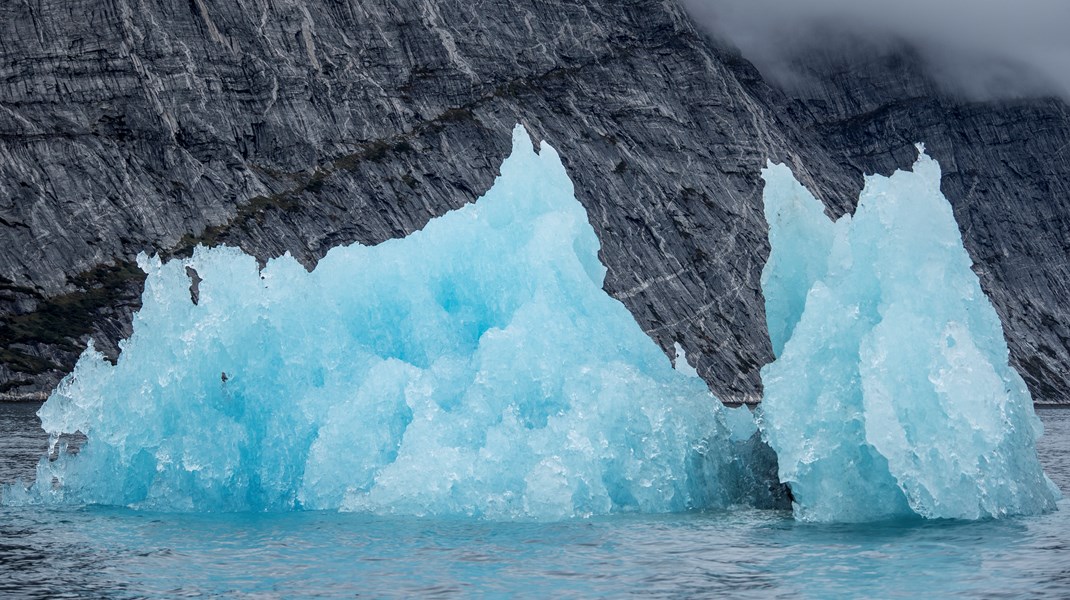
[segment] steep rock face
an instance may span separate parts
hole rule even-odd
[[[310,266],[334,245],[356,241],[372,244],[419,229],[429,219],[478,197],[492,183],[516,121],[559,149],[602,243],[608,291],[623,301],[644,329],[666,350],[679,340],[715,392],[726,400],[758,399],[758,368],[771,358],[758,277],[768,251],[758,172],[768,158],[786,162],[835,212],[849,209],[861,182],[860,173],[910,165],[912,142],[925,140],[946,171],[944,182],[985,285],[999,307],[1017,363],[1039,399],[1058,401],[1067,397],[1067,308],[1056,302],[1067,286],[1067,162],[1056,150],[1070,132],[1066,106],[1056,101],[964,105],[939,95],[921,74],[901,68],[902,85],[876,87],[863,76],[882,77],[883,63],[804,94],[771,89],[750,65],[705,36],[675,2],[608,0],[590,3],[408,1],[196,0],[180,4],[149,0],[8,3],[0,8],[0,333],[0,394],[21,397],[48,390],[69,367],[91,334],[114,354],[138,302],[142,278],[130,261],[139,250],[181,255],[197,243],[238,245],[264,259],[288,251]],[[819,71],[834,61],[814,61]]]
[[[756,171],[779,137],[763,107],[743,91],[678,8],[653,2],[554,5],[502,2],[471,6],[466,3],[195,3],[174,12],[162,3],[74,3],[62,11],[6,7],[5,56],[3,182],[10,194],[3,208],[8,246],[0,266],[15,296],[8,329],[20,336],[7,352],[44,362],[55,375],[68,365],[76,347],[39,341],[46,324],[31,319],[56,304],[40,297],[91,295],[97,282],[67,281],[100,263],[124,263],[138,250],[184,251],[196,242],[237,244],[263,258],[289,251],[310,265],[333,245],[354,241],[373,243],[412,232],[431,217],[475,198],[488,187],[507,149],[509,128],[518,120],[562,150],[603,243],[603,256],[612,271],[606,286],[631,307],[641,324],[666,348],[678,339],[705,356],[704,369],[728,398],[754,391],[757,368],[766,354],[757,273],[765,241]],[[97,325],[101,310],[114,304],[102,301],[67,319]],[[116,297],[135,299],[138,279],[132,276]],[[106,321],[125,324],[129,309]],[[88,31],[73,23],[94,23]]]

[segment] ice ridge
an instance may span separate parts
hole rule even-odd
[[[760,422],[763,435],[778,456],[780,478],[792,487],[796,517],[814,521],[864,521],[904,517],[975,519],[1037,513],[1053,509],[1059,493],[1041,470],[1034,445],[1042,430],[1023,379],[1008,365],[1008,350],[998,316],[982,290],[963,244],[952,208],[940,191],[940,167],[919,145],[919,156],[911,171],[867,178],[855,213],[833,222],[823,214],[823,205],[799,184],[785,165],[771,165],[763,171],[765,210],[770,229],[771,255],[762,276],[770,334],[777,359],[761,371],[765,391]]]
[[[747,462],[756,442],[756,427],[746,409],[724,409],[696,374],[678,372],[625,308],[601,289],[606,271],[598,257],[599,243],[555,149],[544,143],[537,154],[525,129],[513,131],[513,149],[492,189],[478,201],[430,222],[421,232],[372,247],[356,245],[333,249],[311,273],[287,255],[259,268],[255,259],[234,248],[197,248],[190,259],[165,261],[142,256],[138,262],[148,274],[143,302],[117,364],[111,365],[90,347],[39,413],[53,439],[79,430],[89,437],[80,453],[42,461],[32,488],[7,487],[4,502],[56,502],[118,505],[166,511],[217,511],[331,509],[397,514],[553,519],[621,512],[661,512],[715,508],[770,499],[770,482],[757,480]],[[196,303],[191,300],[190,273],[199,279]]]

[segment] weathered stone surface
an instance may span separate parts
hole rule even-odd
[[[771,358],[758,277],[768,251],[758,172],[768,158],[789,162],[835,213],[850,208],[863,172],[910,165],[914,141],[924,141],[947,172],[944,180],[985,286],[999,307],[1017,364],[1040,401],[1069,399],[1066,298],[1070,121],[1066,104],[1051,100],[1003,104],[964,104],[944,96],[904,59],[901,65],[877,61],[845,78],[826,57],[812,63],[827,84],[790,95],[769,87],[750,65],[703,35],[677,3],[645,0],[546,3],[535,1],[432,1],[194,0],[179,4],[159,0],[45,1],[0,5],[0,390],[17,397],[48,390],[71,365],[90,334],[110,347],[127,332],[142,281],[129,262],[141,250],[180,254],[198,242],[234,244],[265,258],[289,251],[310,266],[335,244],[375,243],[419,229],[428,219],[476,198],[491,185],[517,121],[559,149],[601,240],[609,273],[606,286],[664,349],[680,341],[714,391],[726,400],[758,399],[758,368]],[[873,85],[891,73],[899,84]]]

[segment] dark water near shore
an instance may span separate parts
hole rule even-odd
[[[1059,512],[1044,516],[975,523],[948,522],[837,526],[800,525],[784,512],[740,510],[723,513],[619,517],[551,523],[493,523],[465,520],[399,519],[328,513],[176,515],[101,508],[56,509],[0,507],[0,597],[335,597],[432,596],[553,597],[648,595],[675,597],[716,596],[806,598],[851,597],[1070,597],[1070,502],[1062,500]],[[0,482],[32,478],[35,464],[48,445],[33,413],[39,405],[0,405]],[[1070,409],[1037,409],[1048,431],[1039,448],[1047,473],[1064,490],[1070,490]]]

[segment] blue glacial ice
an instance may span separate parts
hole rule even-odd
[[[39,413],[53,439],[79,430],[89,437],[82,452],[40,462],[35,485],[5,489],[5,502],[91,503],[171,511],[334,509],[394,514],[550,519],[631,511],[660,512],[720,507],[769,495],[770,483],[755,478],[746,463],[758,436],[747,409],[724,409],[694,372],[677,372],[625,308],[601,289],[606,271],[598,258],[599,243],[555,150],[545,143],[537,155],[525,131],[516,127],[513,150],[493,188],[477,202],[430,222],[421,232],[372,247],[356,245],[332,250],[311,273],[286,255],[259,269],[255,259],[233,248],[198,249],[187,260],[138,259],[148,276],[141,311],[114,367],[90,347]],[[192,303],[188,267],[200,276],[198,304]]]
[[[1053,510],[1059,493],[1042,472],[1034,446],[1042,430],[1023,379],[1008,365],[1008,351],[998,316],[978,283],[949,203],[940,192],[940,167],[919,148],[920,155],[911,172],[867,177],[856,212],[833,222],[824,215],[822,205],[798,183],[785,165],[770,165],[765,171],[765,209],[772,252],[762,276],[770,335],[777,359],[761,370],[765,392],[760,420],[763,435],[778,455],[780,479],[792,486],[796,518],[815,521],[862,521],[903,517],[975,519]]]

